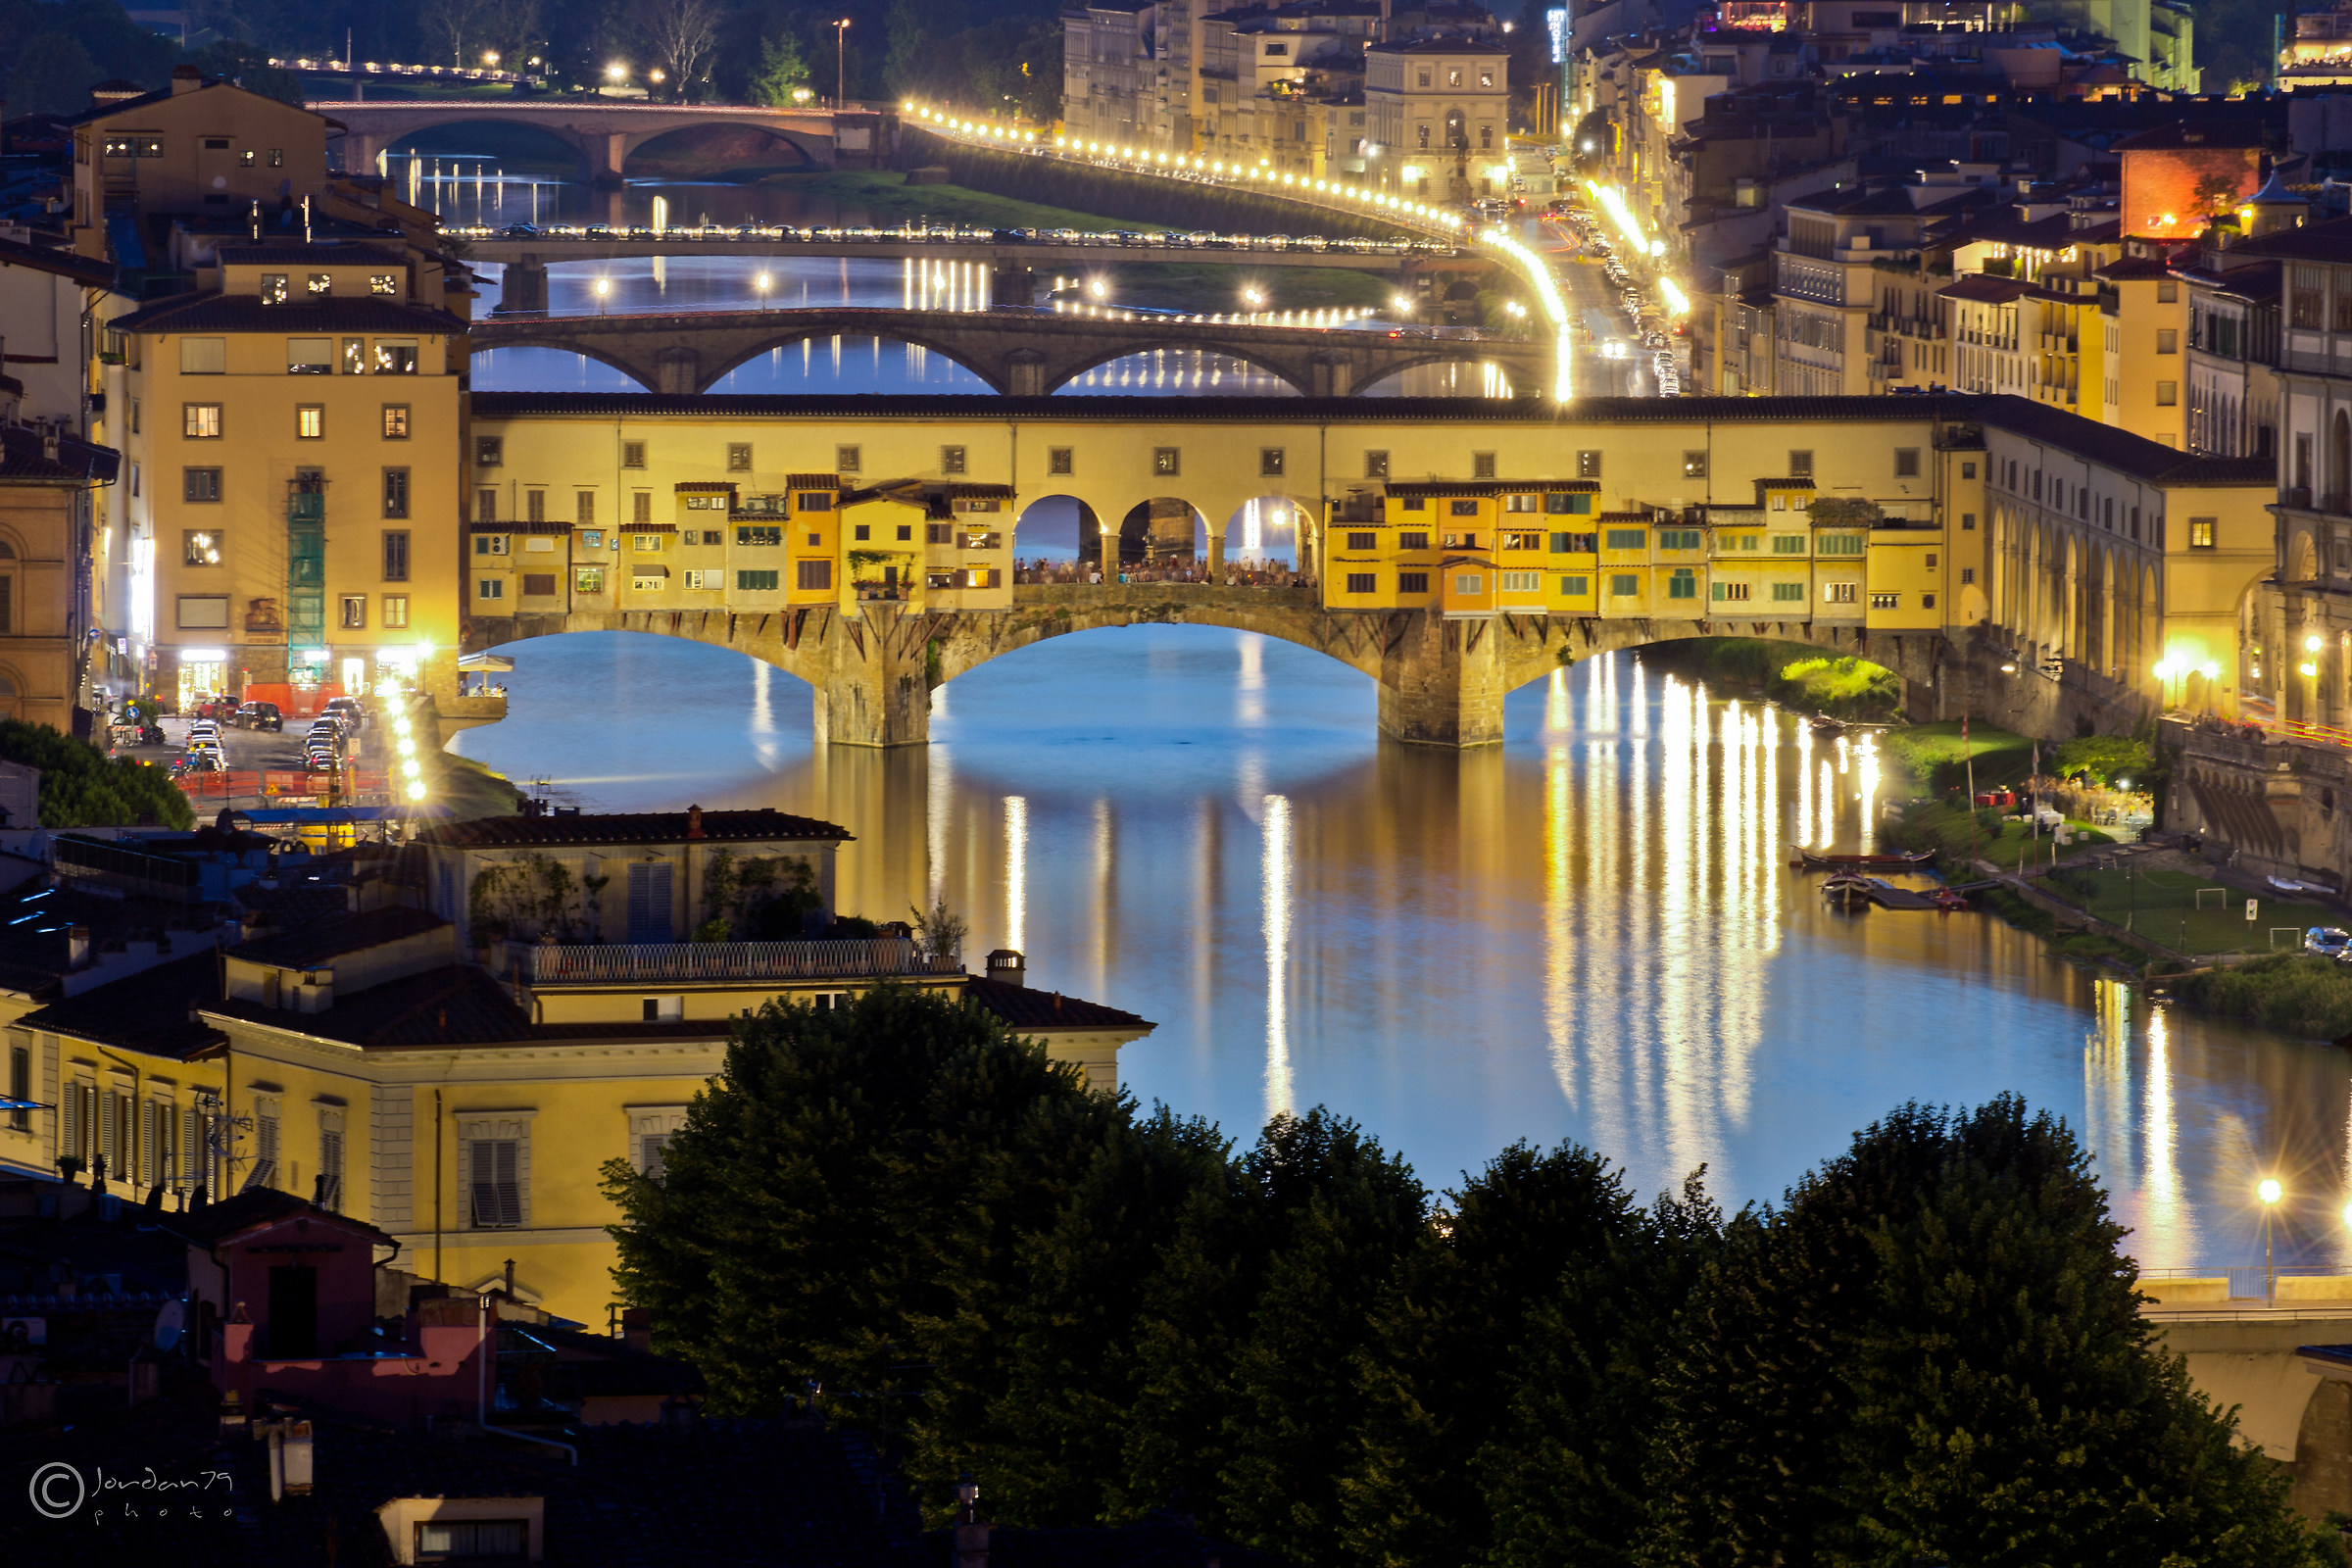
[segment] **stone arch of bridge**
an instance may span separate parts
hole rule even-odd
[[[1494,363],[1464,351],[1465,345],[1451,344],[1440,351],[1395,360],[1384,360],[1378,374],[1356,389],[1357,395],[1381,395],[1374,390],[1392,383],[1399,377],[1433,367],[1455,366],[1483,373],[1488,366]],[[1498,367],[1505,374],[1509,373],[1507,367]],[[1514,385],[1512,391],[1522,390]]]
[[[381,154],[403,140],[427,131],[477,123],[525,126],[557,139],[574,150],[589,179],[619,179],[629,155],[651,141],[679,130],[706,125],[752,127],[791,146],[813,167],[829,168],[833,163],[831,138],[791,128],[758,116],[730,116],[720,113],[686,111],[676,116],[656,116],[648,123],[633,118],[628,129],[612,130],[596,123],[593,109],[576,116],[551,116],[543,110],[508,110],[494,104],[467,107],[462,115],[392,112],[350,117],[364,126],[346,135],[357,142],[370,171]]]
[[[965,351],[950,346],[944,337],[925,332],[919,323],[893,327],[888,333],[867,329],[845,330],[843,321],[818,319],[795,324],[785,319],[788,313],[777,311],[778,326],[772,334],[764,332],[727,358],[716,361],[716,368],[697,366],[698,384],[692,389],[696,396],[708,391],[733,371],[774,351],[808,341],[856,337],[902,344],[935,354],[981,379],[993,393],[1003,394],[1008,390],[999,370]]]
[[[1206,326],[1198,338],[1189,333],[1177,339],[1158,338],[1102,347],[1092,343],[1079,355],[1052,361],[1047,368],[1044,389],[1050,393],[1063,388],[1087,373],[1125,359],[1173,350],[1218,354],[1279,378],[1287,388],[1302,396],[1312,395],[1310,355],[1270,353],[1265,345],[1245,347],[1233,340],[1218,338]]]
[[[628,355],[617,353],[590,338],[572,338],[559,332],[544,338],[535,337],[526,344],[494,345],[472,351],[476,356],[497,353],[503,348],[527,349],[575,354],[623,375],[649,392],[660,390],[658,366],[652,363],[641,363]]]

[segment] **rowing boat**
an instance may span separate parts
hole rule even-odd
[[[1866,868],[1905,869],[1926,866],[1934,859],[1934,851],[1829,854],[1800,850],[1800,865],[1806,869],[1848,870]]]

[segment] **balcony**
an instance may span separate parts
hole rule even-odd
[[[290,526],[318,527],[323,526],[325,495],[318,491],[291,491],[287,498],[287,520]]]
[[[512,971],[526,985],[762,982],[963,974],[960,958],[926,956],[906,937],[840,941],[614,945],[546,945],[508,943]]]

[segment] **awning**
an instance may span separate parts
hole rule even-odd
[[[644,580],[665,578],[668,574],[668,568],[661,565],[647,564],[639,564],[631,566],[631,575],[633,579]]]
[[[459,661],[460,670],[498,672],[513,672],[514,665],[512,657],[489,653],[475,653],[462,656]]]

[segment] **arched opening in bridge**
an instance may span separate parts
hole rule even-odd
[[[1181,571],[1205,558],[1205,523],[1199,510],[1181,497],[1157,497],[1139,503],[1124,515],[1119,531],[1118,566],[1121,571]],[[1087,560],[1101,561],[1100,537],[1089,546]]]
[[[781,344],[736,366],[709,388],[713,393],[804,393],[808,394],[910,393],[986,394],[992,389],[978,374],[936,351],[922,346],[874,337],[834,334]]]
[[[585,170],[581,152],[567,140],[543,127],[493,121],[468,121],[432,126],[391,141],[382,156],[382,170],[395,194],[454,224],[547,224],[571,219],[585,193],[579,182]]]
[[[1299,392],[1277,374],[1248,361],[1210,349],[1167,347],[1120,357],[1082,372],[1054,390],[1060,394],[1079,395],[1095,394],[1298,397]]]
[[[1282,495],[1267,495],[1249,499],[1228,517],[1224,526],[1224,558],[1229,565],[1251,569],[1294,568],[1298,564],[1298,538],[1299,504]]]
[[[1032,500],[1021,512],[1015,523],[1014,550],[1016,569],[1025,581],[1041,569],[1048,572],[1074,570],[1090,541],[1099,538],[1099,517],[1092,507],[1072,495],[1051,495]],[[1085,559],[1100,559],[1098,547]]]
[[[1426,364],[1392,372],[1363,386],[1358,395],[1366,397],[1400,398],[1457,397],[1466,398],[1507,398],[1517,395],[1516,385],[1505,368],[1492,361],[1464,360]]]
[[[534,347],[509,347],[476,352],[470,360],[471,389],[486,392],[643,392],[651,389],[617,368],[572,351]]]
[[[814,166],[805,152],[789,140],[755,124],[719,124],[689,125],[649,139],[627,155],[623,172],[629,179],[712,181],[746,183],[777,174],[806,172]]]

